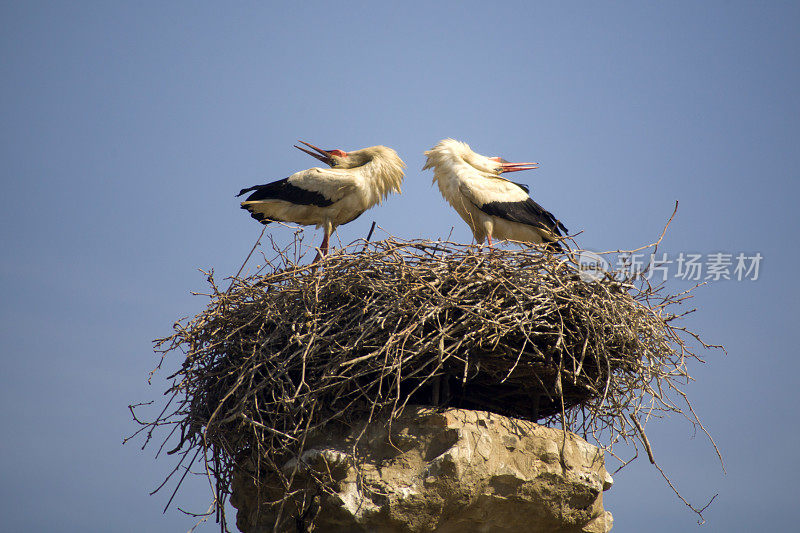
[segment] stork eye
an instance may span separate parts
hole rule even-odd
[[[338,157],[347,157],[347,153],[342,150],[338,149],[333,149],[335,150],[330,150],[329,153]]]

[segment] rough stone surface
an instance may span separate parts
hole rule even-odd
[[[306,525],[315,532],[517,532],[604,533],[612,529],[612,514],[603,510],[602,493],[614,483],[605,469],[602,452],[582,439],[556,429],[480,411],[410,407],[389,428],[370,424],[356,445],[363,469],[360,481],[350,458],[359,429],[348,435],[312,436],[292,485],[308,496],[304,504],[299,497],[284,507],[279,531],[297,531],[298,509],[308,509]],[[277,509],[268,503],[284,496],[277,481],[262,478],[257,487],[252,475],[244,468],[235,475],[232,503],[238,509],[237,527],[245,533],[273,531]],[[327,480],[328,491],[320,491],[311,480],[311,471]],[[297,463],[291,460],[282,469],[289,476]]]

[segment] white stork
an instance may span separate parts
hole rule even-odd
[[[237,196],[253,191],[240,205],[255,219],[264,224],[276,221],[291,222],[303,225],[313,225],[324,230],[324,238],[315,261],[328,252],[330,235],[337,226],[351,222],[368,209],[381,202],[392,191],[401,192],[400,185],[403,179],[405,165],[395,151],[385,146],[375,146],[349,152],[337,149],[324,150],[303,141],[298,141],[318,152],[313,152],[295,145],[295,147],[327,164],[332,168],[311,168],[274,182],[242,189]]]
[[[476,240],[480,244],[487,238],[491,247],[492,238],[544,244],[553,251],[561,251],[559,239],[569,231],[553,215],[530,198],[528,186],[510,181],[500,175],[504,173],[539,168],[536,163],[510,163],[499,157],[487,157],[472,151],[466,143],[445,138],[430,150],[424,153],[428,158],[423,170],[434,168],[433,182],[437,182],[442,195],[470,227]]]

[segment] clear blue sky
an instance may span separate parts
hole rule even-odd
[[[373,219],[398,237],[446,237],[469,242],[467,228],[431,186],[421,153],[445,136],[465,140],[481,153],[540,163],[542,169],[517,176],[531,185],[534,197],[564,221],[587,249],[632,248],[654,240],[677,199],[682,205],[662,248],[669,252],[763,254],[759,281],[722,281],[700,289],[689,325],[728,348],[728,355],[709,353],[689,392],[725,455],[729,474],[723,475],[709,446],[680,419],[649,426],[656,456],[686,494],[698,503],[718,492],[704,531],[786,531],[796,526],[798,421],[796,405],[798,297],[798,196],[800,8],[797,2],[624,2],[580,3],[487,2],[309,3],[1,2],[0,9],[0,142],[2,250],[0,315],[1,377],[0,508],[7,531],[183,531],[193,522],[174,509],[161,514],[167,495],[147,496],[173,464],[120,442],[133,428],[125,405],[156,397],[164,387],[163,374],[149,387],[146,374],[155,364],[150,339],[169,334],[173,320],[199,311],[205,301],[188,293],[205,287],[197,268],[214,268],[220,276],[234,273],[261,230],[233,198],[240,188],[284,177],[314,162],[290,146],[299,138],[327,148],[354,149],[381,143],[395,148],[409,165],[403,193],[338,231],[343,242],[365,235]],[[641,460],[620,473],[606,500],[620,533],[695,531],[694,517],[672,494],[649,463]],[[207,485],[199,479],[188,483],[177,504],[195,512],[207,508]],[[272,233],[284,243],[289,231],[276,227]],[[680,291],[690,284],[674,279],[669,287]]]

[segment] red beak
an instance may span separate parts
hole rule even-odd
[[[315,153],[310,151],[296,145],[294,147],[321,161],[326,164],[331,165],[333,164],[333,160],[331,157],[331,151],[327,151],[319,148],[309,143],[299,140],[297,141],[311,148],[319,153]]]
[[[528,162],[512,163],[507,161],[500,157],[492,157],[491,160],[499,162],[501,165],[500,173],[508,172],[512,172],[535,169],[539,168],[538,163]]]

